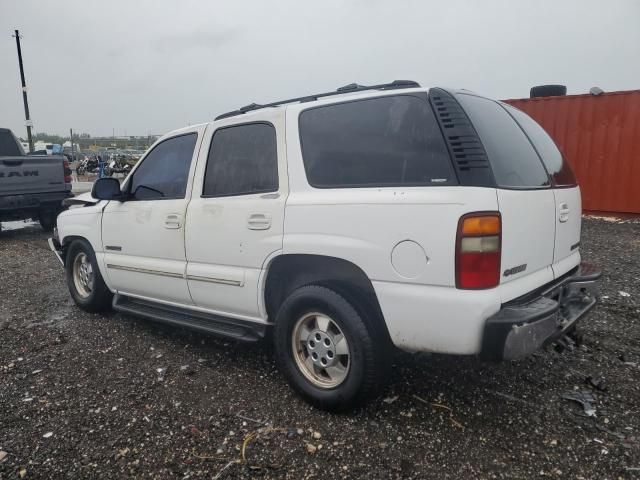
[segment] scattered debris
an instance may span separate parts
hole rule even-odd
[[[312,434],[312,438],[318,440],[319,438],[320,440],[322,436],[320,432],[314,431]]]
[[[53,436],[53,432],[48,432],[43,435],[43,438],[49,438]]]
[[[164,381],[165,375],[166,375],[167,367],[163,367],[165,368],[157,368],[156,371],[158,375],[158,381],[160,382]]]
[[[453,410],[449,407],[445,405],[437,403],[433,403],[429,402],[414,394],[413,398],[425,404],[430,405],[435,408],[438,408],[446,410],[449,412],[449,418],[452,424],[453,425],[461,429],[464,429],[464,426],[454,418]],[[401,440],[400,436],[398,441]]]
[[[213,477],[213,480],[217,480],[222,477],[221,476],[225,470],[226,470],[233,465],[236,464],[240,463],[240,460],[233,460],[229,462]]]
[[[130,451],[130,450],[127,446],[126,448],[118,450],[118,454],[115,457],[116,461],[117,460],[126,456]]]
[[[311,444],[306,444],[306,449],[309,454],[315,454],[317,450],[317,448],[315,445]]]
[[[382,401],[387,404],[391,404],[398,400],[399,396],[395,395],[397,396],[393,396],[385,398]]]
[[[27,473],[27,470],[23,468],[19,470],[18,474],[20,478],[22,478],[26,477]]]
[[[629,297],[632,295],[629,293],[624,291],[620,291],[618,292],[620,296],[625,297]]]
[[[0,451],[0,462],[2,462],[8,455],[9,454],[5,451]]]
[[[511,401],[518,403],[520,403],[531,406],[537,406],[533,403],[528,401],[521,398],[516,397],[512,395],[497,391],[486,389],[485,390],[486,392]]]
[[[263,420],[254,419],[244,415],[245,414],[245,410],[241,410],[235,414],[236,417],[244,420],[263,425],[267,425],[267,422]]]
[[[571,401],[579,403],[583,408],[585,416],[590,417],[596,417],[596,409],[593,404],[596,400],[594,396],[590,392],[586,391],[581,392],[569,392],[561,395],[561,398]]]
[[[607,391],[607,387],[605,383],[603,378],[599,377],[587,376],[585,379],[585,383],[586,383],[590,386],[602,392],[606,392]]]

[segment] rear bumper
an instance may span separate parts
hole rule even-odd
[[[0,215],[4,214],[7,215],[13,212],[18,211],[37,210],[41,207],[45,206],[49,207],[56,206],[62,207],[62,201],[67,198],[74,195],[69,191],[62,191],[60,192],[40,193],[9,195],[0,196]]]
[[[504,304],[501,309],[487,320],[484,330],[481,357],[497,360],[512,360],[524,357],[556,339],[569,329],[589,311],[597,302],[597,281],[602,273],[590,265],[583,263],[575,273],[541,291]]]

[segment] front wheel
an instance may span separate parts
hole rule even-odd
[[[94,251],[91,246],[86,240],[79,239],[73,241],[68,248],[65,260],[65,271],[68,288],[75,303],[82,309],[89,312],[97,312],[107,310],[110,308],[112,296],[102,277],[98,267]]]
[[[335,291],[321,286],[309,285],[297,289],[285,300],[278,313],[275,324],[274,338],[277,361],[280,369],[294,389],[309,402],[319,408],[332,411],[349,409],[371,398],[384,382],[391,357],[383,339],[377,336],[374,329],[364,321],[353,305]]]

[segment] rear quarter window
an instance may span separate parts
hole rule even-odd
[[[377,187],[394,186],[424,186],[457,184],[450,158],[440,130],[427,99],[409,95],[399,95],[353,101],[313,108],[302,112],[298,118],[304,165],[309,183],[316,188]]]
[[[525,113],[509,105],[502,104],[518,123],[525,132],[534,146],[542,160],[549,175],[551,176],[554,186],[575,186],[577,183],[573,171],[552,139],[540,125]]]
[[[480,138],[487,153],[496,182],[498,187],[511,188],[541,188],[549,185],[549,178],[533,146],[518,124],[501,105],[492,100],[468,94],[457,94],[456,97],[470,119]]]

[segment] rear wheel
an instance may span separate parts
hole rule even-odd
[[[91,246],[86,240],[79,239],[73,241],[68,248],[65,260],[65,269],[67,284],[71,295],[75,303],[82,309],[89,312],[95,312],[107,310],[111,307],[112,295],[105,284],[98,267],[94,252]]]
[[[284,301],[277,315],[274,334],[276,354],[279,367],[293,388],[305,399],[319,408],[330,410],[346,410],[364,402],[372,397],[385,380],[388,364],[392,359],[384,340],[375,334],[375,330],[363,320],[353,305],[338,293],[323,286],[309,285],[297,289]]]

